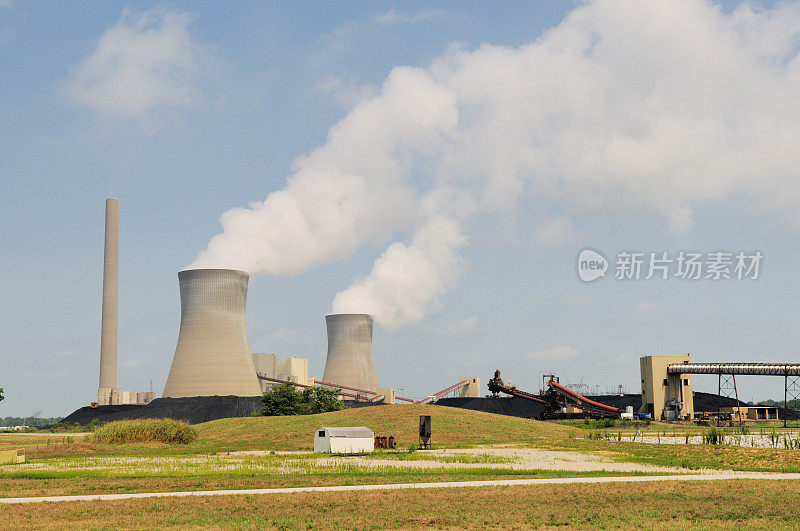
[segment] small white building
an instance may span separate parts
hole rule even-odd
[[[374,449],[374,433],[369,429],[365,427],[322,427],[315,432],[314,439],[314,451],[317,453],[357,453],[372,452]]]

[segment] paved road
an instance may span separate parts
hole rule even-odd
[[[470,487],[537,485],[554,484],[640,482],[671,481],[712,481],[742,479],[800,480],[800,473],[754,473],[740,473],[734,476],[730,474],[698,474],[651,476],[585,477],[567,478],[553,478],[448,482],[338,486],[299,487],[291,488],[223,490],[203,491],[166,492],[115,494],[58,496],[49,496],[18,498],[0,498],[0,503],[29,503],[75,501],[102,501],[165,497],[244,495],[260,495],[305,492],[327,492],[413,489]]]

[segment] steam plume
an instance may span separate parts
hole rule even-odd
[[[458,277],[458,250],[466,241],[463,229],[469,222],[542,204],[590,213],[595,211],[660,217],[666,230],[684,234],[691,229],[694,209],[745,193],[755,207],[782,213],[800,223],[800,160],[793,154],[800,142],[800,61],[796,44],[800,33],[800,4],[788,4],[761,10],[743,4],[727,15],[718,7],[700,0],[599,1],[580,5],[559,24],[531,43],[518,48],[484,45],[474,50],[452,49],[425,68],[398,67],[391,72],[378,96],[360,104],[330,130],[326,143],[298,160],[285,188],[246,208],[227,211],[221,218],[223,230],[190,267],[236,267],[255,273],[293,274],[348,255],[365,242],[382,242],[406,228],[416,228],[408,243],[393,242],[375,262],[372,272],[335,297],[334,311],[373,312],[381,325],[399,326],[421,320]],[[547,233],[549,245],[559,236]],[[566,217],[560,226],[573,227]]]

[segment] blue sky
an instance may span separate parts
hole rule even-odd
[[[162,391],[176,343],[180,313],[176,272],[192,263],[251,270],[247,328],[253,350],[309,358],[311,375],[321,377],[326,354],[324,315],[333,308],[377,313],[374,349],[381,384],[423,397],[467,375],[487,379],[496,368],[522,388],[537,389],[540,373],[554,371],[568,381],[638,392],[638,357],[648,353],[691,353],[696,361],[799,361],[796,319],[799,162],[792,149],[800,138],[800,8],[797,3],[612,2],[582,3],[252,3],[174,2],[45,4],[0,0],[0,263],[0,386],[6,389],[0,415],[64,415],[95,398],[98,376],[104,199],[120,199],[119,385],[127,389]],[[621,251],[760,251],[764,257],[758,280],[614,280],[613,259]],[[586,285],[577,278],[575,257],[587,246],[611,259],[611,276]],[[761,399],[783,394],[779,380],[751,378],[739,382],[741,397]],[[696,378],[695,389],[714,391],[714,378]],[[293,224],[286,205],[296,209],[304,223]]]

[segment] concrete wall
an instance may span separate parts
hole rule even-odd
[[[156,392],[136,392],[136,404],[145,405],[151,402],[156,399]]]
[[[326,364],[323,377],[324,382],[372,391],[380,389],[372,351],[373,316],[365,314],[335,314],[326,316],[326,320],[328,339],[328,348]]]
[[[98,390],[98,397],[97,401],[98,405],[110,405],[111,403],[112,388],[108,387],[100,387]]]
[[[146,405],[157,397],[155,392],[146,392],[126,391],[120,388],[100,388],[98,391],[98,405],[120,405],[135,404]]]
[[[642,387],[642,405],[640,412],[653,414],[653,419],[657,420],[661,418],[664,406],[672,398],[682,403],[680,413],[681,418],[690,418],[694,416],[693,391],[691,381],[691,375],[667,374],[667,366],[671,364],[690,363],[690,358],[688,354],[675,356],[645,356],[640,358],[640,368]]]
[[[387,388],[385,389],[379,389],[377,393],[384,395],[384,400],[382,401],[386,404],[396,404],[396,393],[394,388]]]
[[[469,381],[468,385],[460,389],[460,397],[481,397],[480,384],[480,379],[476,377],[470,378],[461,378],[460,381]]]
[[[252,359],[256,372],[268,377],[278,379],[290,381],[304,385],[314,385],[314,378],[308,378],[308,360],[303,358],[289,357],[283,360],[279,359],[276,355],[264,353],[252,353]],[[263,380],[258,380],[263,394],[274,386],[279,384]]]
[[[173,361],[162,397],[220,396],[258,396],[262,394],[256,373],[247,337],[245,310],[249,275],[240,271],[220,269],[198,269],[179,272],[181,303],[181,324]]]

